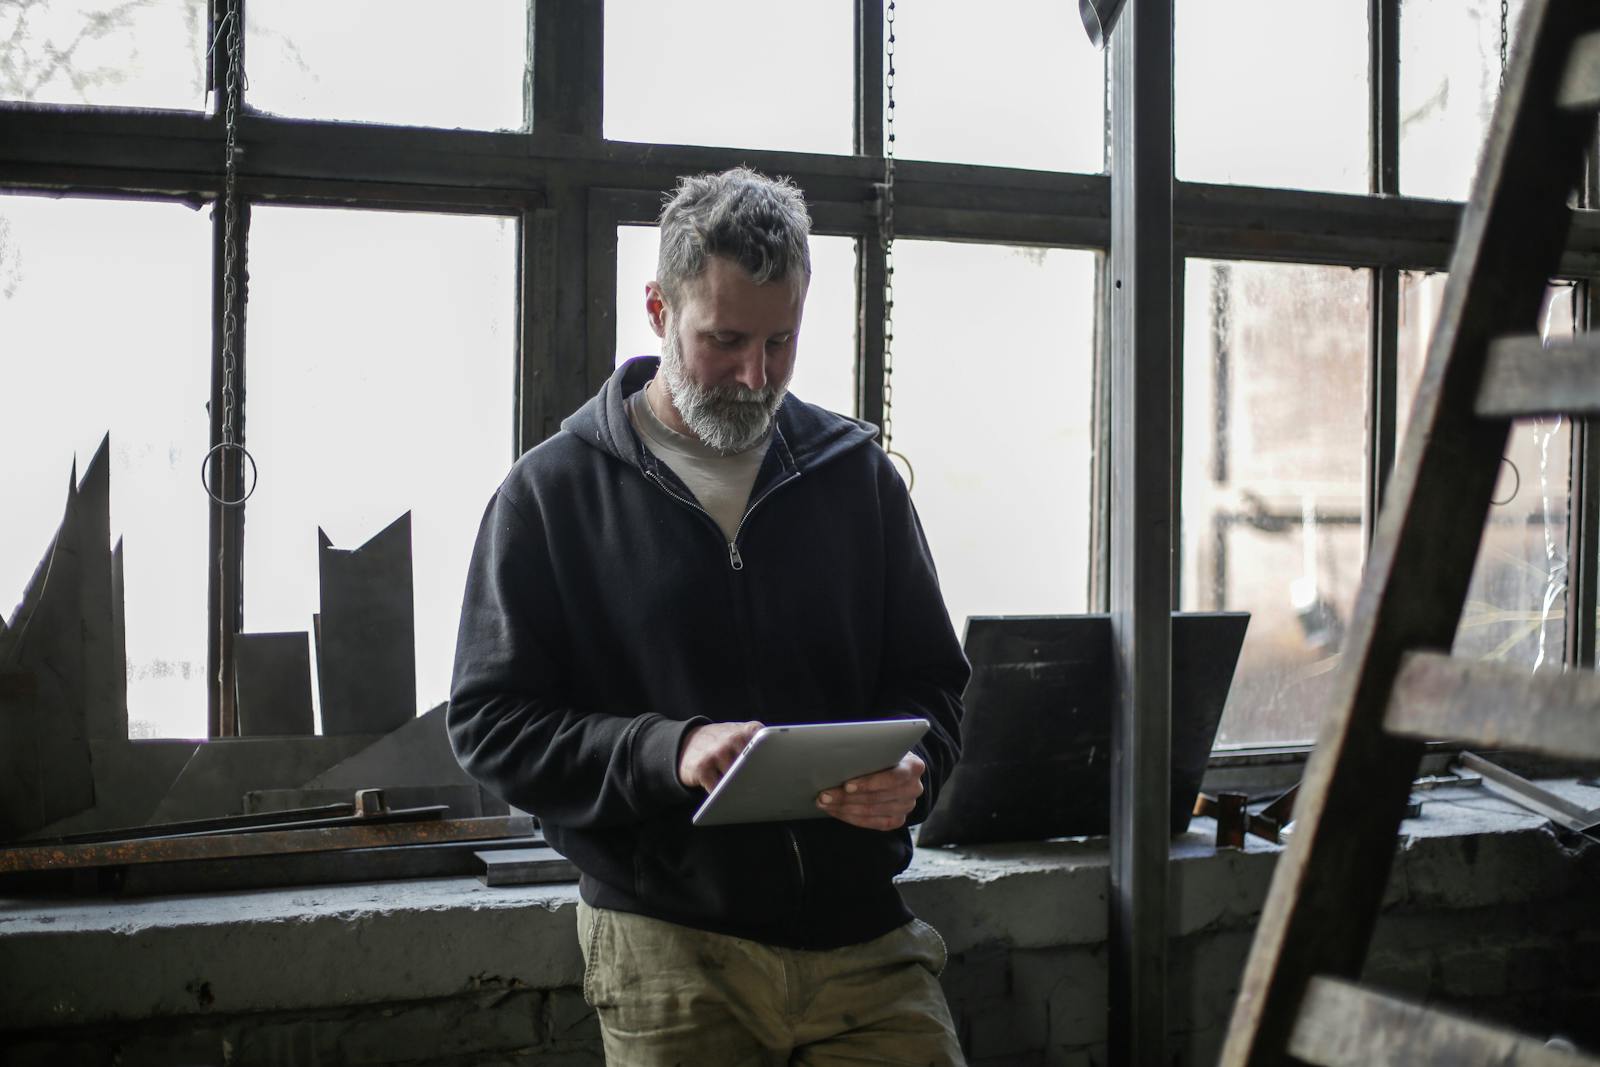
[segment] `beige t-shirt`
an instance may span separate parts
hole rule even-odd
[[[652,453],[669,467],[691,491],[698,502],[714,519],[730,544],[734,540],[770,439],[770,434],[746,451],[724,456],[696,439],[676,432],[665,425],[650,407],[643,388],[628,397],[628,412],[631,424]]]

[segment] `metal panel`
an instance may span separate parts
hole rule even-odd
[[[281,633],[243,633],[235,635],[233,648],[239,736],[312,735],[314,729],[308,632],[300,631]]]
[[[74,465],[61,524],[46,555],[30,581],[0,652],[0,813],[0,839],[19,837],[94,805],[95,796],[85,711],[85,644],[82,623],[84,570],[81,529],[84,519]]]
[[[471,819],[442,819],[435,817],[422,821],[372,821],[366,824],[288,830],[270,829],[246,833],[223,833],[129,841],[67,845],[26,846],[0,850],[0,873],[81,869],[113,865],[131,865],[384,847],[417,843],[492,839],[527,832],[529,821],[526,816],[500,816]]]
[[[381,734],[409,723],[416,716],[416,682],[412,561],[411,515],[408,511],[361,546],[352,550],[335,549],[319,528],[320,622],[317,654],[322,730],[325,735]]]
[[[1112,524],[1111,599],[1119,697],[1113,724],[1110,931],[1110,1054],[1112,1063],[1145,1067],[1165,1063],[1170,763],[1170,608],[1172,557],[1173,312],[1173,0],[1131,0],[1112,38],[1111,293],[1110,340]]]
[[[149,822],[164,823],[242,813],[245,792],[276,788],[288,783],[304,782],[377,740],[374,736],[350,735],[333,737],[218,739],[198,745],[162,800],[149,815]]]

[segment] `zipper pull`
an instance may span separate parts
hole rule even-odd
[[[743,570],[744,566],[738,547],[735,541],[729,541],[728,545],[730,565],[733,570],[738,571]]]

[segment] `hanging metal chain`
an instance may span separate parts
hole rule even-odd
[[[241,507],[255,490],[257,473],[254,459],[238,440],[236,419],[238,226],[239,216],[237,189],[237,126],[241,92],[242,38],[238,0],[229,0],[219,35],[226,34],[224,122],[225,128],[224,186],[221,207],[223,212],[222,381],[222,441],[207,452],[202,464],[202,484],[213,501],[223,507]],[[248,488],[238,497],[225,497],[205,479],[214,456],[225,462],[229,453],[235,451],[250,468]]]
[[[893,454],[893,387],[894,239],[894,189],[896,136],[895,129],[895,98],[896,0],[889,0],[885,10],[885,121],[884,176],[881,201],[880,234],[885,266],[884,286],[883,393],[882,417],[883,445],[886,452]]]

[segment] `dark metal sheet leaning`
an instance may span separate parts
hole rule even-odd
[[[470,819],[370,824],[370,819],[358,825],[292,830],[273,830],[244,834],[212,834],[148,840],[45,846],[27,846],[0,850],[0,873],[48,870],[61,870],[278,854],[288,854],[507,837],[528,833],[532,821],[525,816],[496,816]]]

